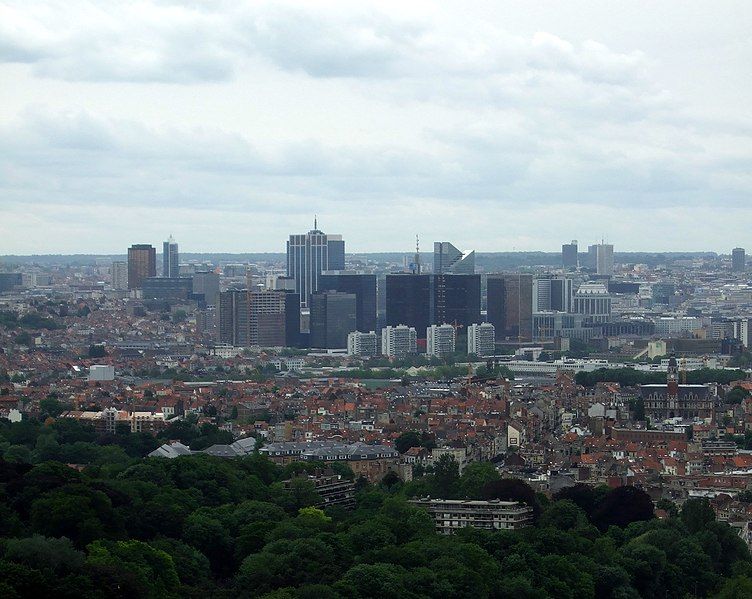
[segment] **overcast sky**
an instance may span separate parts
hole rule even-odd
[[[712,250],[726,252],[738,244],[752,249],[752,1],[506,1],[435,3],[412,0],[367,2],[243,2],[239,0],[106,2],[0,1],[0,253],[123,253],[130,243],[159,243],[172,233],[184,251],[283,251],[287,234],[309,231],[316,213],[322,231],[343,234],[350,252],[411,250],[417,233],[426,249],[437,239],[478,251],[555,250],[574,237],[584,245],[602,237],[624,251]]]

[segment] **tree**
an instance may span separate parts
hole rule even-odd
[[[499,480],[500,476],[494,465],[489,462],[474,462],[465,467],[459,482],[460,496],[472,499],[481,499],[484,487],[491,482]]]
[[[402,454],[412,447],[419,447],[421,444],[421,440],[419,434],[414,431],[408,431],[401,434],[394,442],[395,448]]]
[[[610,490],[595,509],[592,515],[593,522],[600,530],[605,531],[612,525],[624,527],[633,522],[649,520],[654,517],[653,503],[649,495],[636,487],[627,485]]]
[[[708,524],[715,521],[715,512],[706,498],[690,498],[683,504],[681,512],[681,519],[689,531],[692,533],[700,532],[706,528]]]
[[[102,358],[108,355],[104,346],[100,344],[93,344],[89,346],[88,353],[88,357],[96,359],[98,358]]]
[[[750,392],[743,388],[737,386],[728,391],[725,396],[725,402],[731,404],[739,404],[743,402],[746,398],[750,396]]]
[[[435,493],[437,497],[442,498],[449,499],[454,497],[457,491],[457,485],[459,481],[459,466],[454,458],[451,454],[442,454],[434,465],[434,471]]]
[[[539,520],[539,526],[544,527],[552,527],[563,531],[567,531],[579,528],[587,525],[587,518],[585,512],[571,500],[560,500],[554,502],[545,509]]]

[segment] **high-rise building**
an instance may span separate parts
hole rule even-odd
[[[427,328],[426,335],[427,342],[426,345],[426,351],[427,355],[442,357],[450,355],[455,352],[456,346],[456,332],[454,326],[446,323],[441,325],[432,325]]]
[[[377,334],[373,331],[365,332],[354,331],[348,334],[347,342],[348,354],[354,356],[369,357],[376,356],[378,352],[378,339]]]
[[[220,290],[220,278],[218,274],[212,271],[201,271],[194,274],[192,278],[193,294],[198,297],[203,297],[203,303],[207,306],[217,306]]]
[[[494,325],[497,340],[508,339],[518,341],[530,341],[532,337],[533,287],[533,276],[528,274],[493,274],[487,276],[487,313],[488,321]]]
[[[474,354],[481,357],[494,355],[495,351],[495,328],[493,324],[486,322],[487,323],[474,324],[470,325],[467,329],[468,354]]]
[[[345,248],[341,235],[328,235],[317,229],[316,222],[314,222],[314,229],[305,234],[291,235],[287,243],[287,275],[295,280],[296,292],[300,295],[302,305],[308,306],[310,295],[319,290],[319,282],[322,271],[331,270],[343,270],[345,266],[344,260]]]
[[[572,279],[566,277],[556,276],[545,275],[536,277],[533,281],[532,298],[534,312],[552,311],[571,312],[573,295],[572,290]]]
[[[447,323],[466,327],[480,320],[480,303],[481,287],[480,275],[458,275],[450,274],[438,275],[401,273],[386,275],[386,324],[394,326],[402,324],[413,327],[418,331],[426,331],[430,325]]]
[[[570,244],[562,244],[562,265],[564,269],[569,270],[576,269],[578,265],[578,244],[577,240],[572,240]]]
[[[434,274],[475,274],[475,251],[460,251],[452,244],[448,242],[434,242],[433,270]]]
[[[112,281],[112,288],[115,290],[128,290],[128,266],[126,261],[113,261],[111,269]]]
[[[607,288],[603,283],[595,282],[588,282],[581,285],[574,296],[573,309],[575,314],[580,314],[584,316],[587,324],[599,324],[609,322],[611,314],[611,297]]]
[[[300,302],[298,294],[287,291],[261,291],[232,290],[220,293],[219,308],[219,341],[237,347],[259,346],[264,347],[297,347],[300,342]]]
[[[144,280],[151,277],[156,277],[156,251],[154,247],[149,244],[134,244],[128,250],[128,289],[140,289]]]
[[[180,276],[179,267],[179,257],[178,246],[171,234],[169,239],[163,243],[163,272],[162,276],[165,278],[177,278]]]
[[[382,329],[382,354],[388,357],[401,358],[411,354],[417,353],[417,335],[414,327],[408,327],[404,325],[388,326]]]
[[[310,346],[314,348],[331,349],[347,348],[348,333],[356,330],[356,298],[355,294],[332,291],[320,291],[311,295],[310,316]]]
[[[355,294],[356,298],[356,330],[361,332],[376,331],[376,306],[377,286],[376,275],[357,273],[350,271],[324,271],[319,278],[319,291],[335,291]]]
[[[587,268],[595,271],[598,275],[609,276],[613,275],[614,271],[614,261],[613,254],[614,246],[611,244],[600,243],[588,247],[588,251]]]
[[[746,263],[745,248],[734,248],[732,251],[732,272],[744,272],[746,268]]]
[[[180,302],[185,302],[192,298],[193,284],[191,278],[177,278],[155,277],[150,277],[143,280],[142,285],[142,296],[144,300],[158,300],[175,303]]]

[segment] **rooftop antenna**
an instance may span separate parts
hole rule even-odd
[[[315,213],[314,220],[314,230],[318,230],[317,227],[317,216]]]
[[[416,233],[416,252],[415,256],[416,274],[420,274],[421,268],[420,262],[419,243],[419,237]]]

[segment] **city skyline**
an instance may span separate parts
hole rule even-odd
[[[751,5],[741,2],[687,3],[527,3],[478,1],[460,6],[429,3],[329,3],[313,7],[290,2],[191,4],[146,2],[102,8],[93,3],[6,2],[0,10],[0,72],[6,85],[0,117],[1,254],[36,254],[77,252],[116,253],[134,241],[161,242],[169,231],[191,251],[279,251],[290,231],[307,230],[316,212],[324,230],[346,234],[352,253],[409,249],[416,233],[428,241],[445,239],[477,251],[555,251],[569,238],[589,245],[602,238],[626,251],[723,251],[746,246],[746,224],[752,217],[752,123],[748,115]]]

